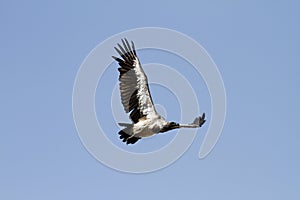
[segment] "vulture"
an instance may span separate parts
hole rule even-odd
[[[123,39],[121,39],[123,45],[119,44],[114,48],[120,57],[111,56],[113,59],[118,62],[119,66],[118,70],[119,72],[119,87],[122,104],[126,113],[129,113],[132,123],[118,123],[123,129],[118,133],[121,140],[127,144],[133,144],[142,138],[147,137],[179,128],[200,128],[205,122],[205,113],[200,116],[196,117],[192,124],[181,124],[174,122],[168,122],[161,116],[157,112],[153,103],[149,88],[147,77],[142,67],[136,52],[134,43],[131,40],[131,46],[126,38]]]

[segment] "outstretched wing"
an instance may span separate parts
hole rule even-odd
[[[112,57],[116,60],[120,66],[118,69],[120,73],[119,78],[120,84],[119,84],[121,95],[121,100],[125,111],[128,113],[130,112],[130,117],[133,122],[136,123],[142,118],[146,117],[149,115],[155,115],[156,113],[150,93],[147,78],[142,68],[136,53],[134,44],[131,40],[131,47],[127,39],[122,40],[123,47],[119,44],[115,49],[122,58]]]

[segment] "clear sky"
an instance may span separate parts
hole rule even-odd
[[[0,86],[1,90],[0,119],[0,199],[108,199],[185,199],[214,199],[243,200],[264,199],[299,199],[300,173],[299,145],[300,137],[299,121],[300,105],[299,52],[300,40],[299,17],[299,3],[295,1],[164,1],[153,0],[148,2],[134,1],[76,1],[0,1],[0,56]],[[115,171],[101,164],[86,151],[77,134],[72,115],[72,91],[76,73],[84,59],[96,45],[110,36],[125,30],[145,26],[155,26],[175,29],[192,37],[206,49],[219,68],[225,84],[227,95],[227,118],[221,138],[209,156],[203,160],[198,159],[199,146],[204,138],[201,130],[190,149],[177,161],[173,165],[153,173],[134,175]],[[160,99],[161,88],[154,85],[151,89],[160,95],[154,95],[154,101],[165,105],[165,100]],[[109,83],[113,83],[118,80],[112,64],[110,74]],[[141,53],[146,62],[156,60],[148,59],[146,51]],[[172,136],[156,140],[163,143],[169,140]],[[178,116],[173,116],[168,113],[168,117],[178,120]],[[172,94],[166,93],[166,98],[173,98]],[[171,109],[173,105],[167,105],[165,109]],[[118,127],[112,126],[113,133]]]

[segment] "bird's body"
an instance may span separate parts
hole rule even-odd
[[[162,128],[168,123],[165,119],[158,115],[157,115],[153,118],[146,118],[148,117],[143,118],[137,123],[133,125],[133,131],[137,137],[148,137],[159,133]]]
[[[118,45],[119,49],[115,47],[115,49],[123,59],[112,56],[119,63],[120,67],[118,69],[120,73],[119,77],[120,85],[121,100],[126,113],[130,113],[130,119],[132,120],[132,124],[122,123],[118,123],[125,128],[119,132],[120,138],[121,139],[128,144],[133,144],[143,137],[147,137],[174,129],[179,128],[194,128],[201,127],[205,120],[205,114],[203,113],[202,117],[197,117],[192,124],[180,124],[173,122],[168,122],[156,112],[149,89],[147,77],[144,72],[137,56],[133,42],[129,46],[129,42],[126,40],[122,40],[123,48],[119,43]]]

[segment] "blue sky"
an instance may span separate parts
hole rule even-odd
[[[299,116],[300,111],[299,78],[299,49],[300,41],[299,16],[299,3],[295,1],[195,1],[176,3],[172,1],[153,1],[149,2],[131,1],[122,2],[112,1],[108,2],[92,1],[85,2],[59,1],[0,1],[1,42],[0,77],[1,96],[0,181],[0,199],[102,199],[106,198],[157,199],[169,198],[176,199],[277,199],[299,199],[300,166],[299,157]],[[88,153],[81,143],[76,131],[72,116],[72,91],[76,73],[84,59],[96,45],[110,36],[125,30],[144,26],[155,26],[169,28],[185,33],[204,46],[219,68],[225,84],[227,95],[227,118],[220,140],[209,156],[203,160],[198,159],[199,144],[204,140],[202,135],[198,136],[189,150],[174,164],[162,170],[153,173],[137,175],[128,174],[115,171],[101,164]],[[160,88],[153,86],[153,90],[160,94]],[[147,52],[141,52],[147,62]],[[116,77],[111,77],[110,82],[113,82]]]

